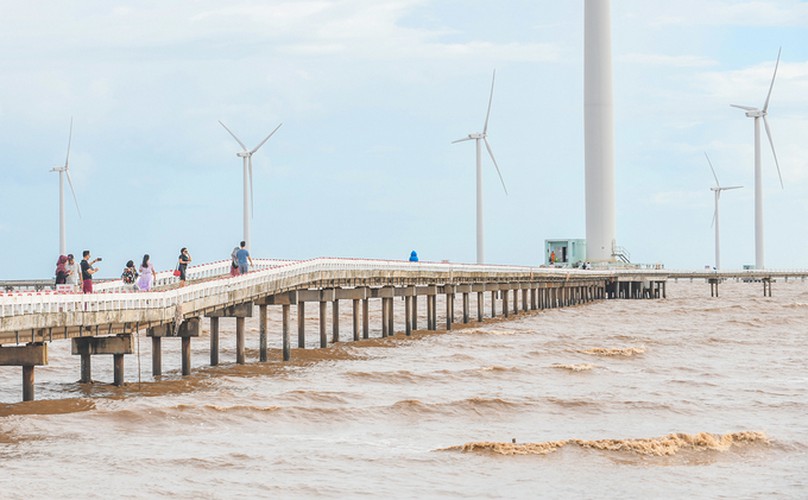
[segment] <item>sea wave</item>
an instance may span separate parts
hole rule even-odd
[[[481,329],[473,328],[463,331],[464,334],[478,334],[487,335],[508,336],[515,335],[526,332],[514,329]]]
[[[555,363],[550,367],[566,370],[572,372],[576,372],[589,371],[593,369],[595,365],[589,364],[567,364]]]
[[[486,415],[501,413],[506,414],[516,410],[532,406],[531,402],[515,401],[498,398],[473,397],[447,402],[429,403],[414,399],[400,400],[384,410],[392,410],[396,415],[403,412],[421,414],[438,414],[467,415],[471,414]]]
[[[769,445],[770,441],[763,432],[745,431],[736,433],[720,434],[703,433],[693,434],[676,433],[657,438],[589,440],[573,439],[535,443],[518,444],[514,442],[473,442],[462,445],[443,448],[436,451],[459,451],[465,453],[484,453],[510,456],[515,455],[546,455],[566,446],[573,446],[607,452],[629,453],[646,456],[672,456],[683,451],[691,451],[702,452],[711,451],[724,452],[733,447],[757,444]]]
[[[595,348],[578,351],[579,353],[605,357],[631,357],[644,354],[647,350],[643,347],[629,347],[627,348]]]

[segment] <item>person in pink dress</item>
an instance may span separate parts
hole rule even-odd
[[[141,291],[148,291],[152,289],[156,276],[156,272],[150,260],[149,254],[145,254],[143,258],[142,263],[139,269],[140,277],[138,278],[137,285]]]

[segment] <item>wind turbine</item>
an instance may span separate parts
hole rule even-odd
[[[66,236],[65,219],[64,196],[64,177],[67,177],[68,182],[79,216],[81,215],[76,196],[69,171],[69,158],[72,139],[72,134],[73,120],[71,116],[68,145],[66,159],[64,165],[59,167],[53,167],[50,171],[59,173],[59,255],[66,255]]]
[[[715,266],[716,270],[720,270],[720,250],[719,227],[719,200],[722,191],[737,189],[744,187],[742,186],[731,186],[723,187],[721,186],[711,161],[706,152],[705,155],[716,182],[716,186],[709,189],[714,192],[715,206],[712,225],[715,227]]]
[[[783,189],[783,182],[769,124],[767,118],[768,107],[779,63],[781,51],[781,47],[778,51],[777,60],[769,90],[762,109],[746,106],[731,104],[731,106],[744,110],[747,117],[754,118],[754,155],[755,167],[754,171],[755,185],[754,197],[755,201],[755,268],[764,269],[763,222],[761,157],[760,138],[760,119],[762,118],[775,161],[781,186]]]
[[[251,248],[250,243],[250,218],[254,209],[253,196],[252,155],[267,142],[270,137],[281,127],[282,123],[277,126],[274,130],[255,147],[250,151],[239,138],[220,120],[218,121],[238,143],[244,149],[236,155],[243,158],[243,236],[247,249]]]
[[[469,134],[466,138],[459,139],[451,142],[452,144],[471,140],[476,140],[476,221],[477,241],[476,240],[477,261],[478,265],[484,263],[483,236],[483,211],[482,188],[482,158],[481,141],[485,143],[486,148],[499,176],[501,182],[506,195],[507,195],[507,189],[487,138],[487,131],[491,108],[494,88],[495,76],[496,72],[494,70],[487,112],[482,132]]]

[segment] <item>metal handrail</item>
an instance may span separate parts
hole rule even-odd
[[[59,293],[51,291],[0,294],[0,319],[20,315],[78,311],[91,312],[174,307],[187,302],[224,293],[244,290],[273,281],[279,282],[305,278],[311,280],[317,277],[320,281],[332,279],[341,271],[362,271],[366,273],[398,273],[406,278],[410,273],[439,282],[451,282],[453,278],[470,277],[477,275],[509,277],[562,278],[578,275],[593,278],[601,278],[615,276],[612,271],[593,271],[517,266],[464,264],[351,259],[322,258],[306,261],[293,261],[255,260],[257,271],[240,276],[230,277],[222,271],[230,265],[228,261],[209,264],[199,275],[221,271],[210,280],[192,283],[182,288],[144,292],[127,291],[123,286],[93,294],[69,293]],[[158,274],[158,285],[167,284],[176,279],[167,271]]]

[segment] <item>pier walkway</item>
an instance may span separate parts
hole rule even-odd
[[[182,374],[190,374],[191,339],[200,335],[202,319],[210,320],[210,365],[218,364],[220,318],[236,318],[236,363],[244,363],[245,317],[252,317],[255,306],[259,308],[260,361],[267,361],[267,306],[282,307],[282,359],[291,360],[290,314],[294,307],[297,318],[297,348],[305,348],[305,303],[314,302],[319,308],[319,347],[326,347],[329,342],[326,314],[329,303],[332,309],[331,342],[340,342],[339,301],[351,301],[353,316],[350,339],[369,338],[369,300],[381,300],[382,337],[394,335],[393,318],[394,298],[405,304],[405,335],[417,330],[419,301],[425,306],[427,330],[451,329],[456,318],[464,323],[535,310],[576,305],[609,298],[663,298],[669,273],[661,270],[584,270],[529,267],[325,258],[304,261],[255,260],[255,270],[243,276],[229,277],[230,260],[188,268],[188,286],[179,288],[171,271],[158,273],[157,291],[135,292],[118,281],[97,284],[95,294],[65,293],[49,290],[0,293],[0,365],[23,367],[23,400],[34,400],[34,367],[47,364],[47,343],[70,339],[72,353],[81,357],[81,382],[91,382],[91,358],[96,355],[113,355],[115,385],[123,384],[124,355],[134,353],[134,335],[142,331],[152,339],[152,374],[161,375],[161,340],[169,336],[182,338]],[[445,323],[439,327],[436,296],[445,297]],[[458,295],[463,304],[454,304]]]

